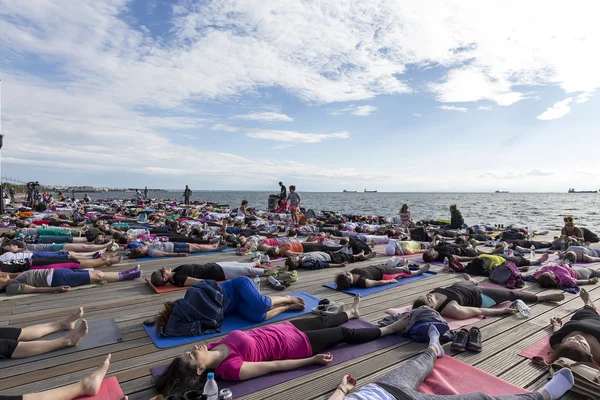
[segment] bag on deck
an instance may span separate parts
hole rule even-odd
[[[489,279],[494,282],[504,285],[508,288],[520,288],[524,287],[524,281],[519,270],[514,263],[510,261],[506,261],[506,262],[500,265],[496,266],[490,274]]]
[[[590,398],[598,398],[598,393],[600,393],[600,367],[593,363],[587,362],[576,362],[568,358],[562,357],[555,361],[550,365],[547,364],[542,357],[533,357],[532,362],[536,364],[548,367],[551,376],[563,368],[567,368],[571,370],[574,378],[574,384],[570,390],[574,392]]]

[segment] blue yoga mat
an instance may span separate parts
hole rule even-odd
[[[302,297],[305,301],[305,309],[296,311],[286,311],[273,318],[263,322],[258,323],[250,321],[237,314],[230,314],[226,316],[222,326],[221,332],[217,333],[200,336],[178,337],[164,337],[160,336],[159,331],[157,327],[144,325],[144,328],[157,348],[162,349],[169,348],[202,340],[221,335],[237,330],[241,330],[256,327],[261,325],[280,321],[294,317],[310,313],[313,307],[317,306],[320,299],[304,292],[295,292],[288,295]]]
[[[436,275],[438,273],[431,271],[427,271],[421,275],[405,278],[398,279],[396,284],[389,284],[381,286],[377,286],[370,288],[364,288],[352,287],[348,289],[341,291],[345,293],[354,295],[359,294],[363,297],[372,294],[416,281],[422,279]],[[331,289],[337,290],[335,283],[330,283],[322,285]]]
[[[190,256],[195,256],[211,254],[231,252],[232,250],[229,248],[225,248],[225,249],[217,251],[205,252],[201,252],[191,253]],[[140,257],[142,258],[137,258],[137,260],[155,260],[158,258],[148,257]],[[161,259],[177,258],[181,258],[184,259],[188,257],[178,257],[175,256],[171,257],[157,257]]]

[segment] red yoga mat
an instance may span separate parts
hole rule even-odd
[[[100,390],[96,395],[92,396],[87,396],[77,397],[75,400],[114,400],[119,400],[123,398],[124,394],[122,390],[116,377],[111,377],[103,380]]]
[[[550,337],[553,335],[548,335],[527,348],[518,354],[521,356],[530,359],[537,356],[541,357],[545,359],[551,349],[550,342]]]
[[[421,385],[418,390],[421,393],[435,395],[457,395],[477,392],[481,392],[491,396],[497,396],[513,394],[522,394],[529,393],[527,390],[520,388],[477,368],[461,362],[449,356],[445,356],[436,360],[435,366],[431,374]]]

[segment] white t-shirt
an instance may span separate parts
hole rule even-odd
[[[344,400],[396,400],[396,398],[380,386],[376,384],[368,384],[357,391],[345,396]]]
[[[1,255],[0,256],[0,261],[19,260],[27,259],[31,259],[33,255],[33,253],[18,252],[19,253],[17,253],[8,252]]]

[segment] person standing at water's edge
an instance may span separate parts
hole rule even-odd
[[[296,186],[291,184],[289,188],[290,192],[287,197],[288,204],[292,219],[296,225],[298,222],[298,218],[297,213],[301,199],[300,195],[296,192]]]
[[[143,192],[144,196],[144,200],[147,200],[148,198],[148,189],[146,185],[145,188]]]
[[[285,184],[284,186],[282,182],[279,182],[280,189],[280,193],[278,205],[281,205],[281,202],[286,199],[287,195],[287,190]]]
[[[188,205],[190,204],[190,200],[192,193],[192,192],[188,185],[187,184],[183,194],[184,196],[184,201],[186,205]]]

